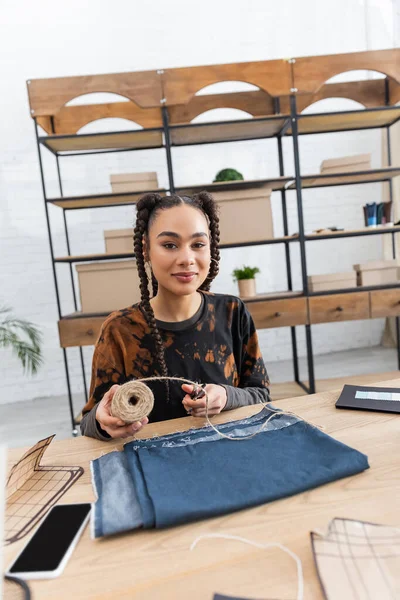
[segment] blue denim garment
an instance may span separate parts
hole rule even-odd
[[[102,532],[101,536],[125,531],[142,526],[143,521],[142,512],[137,497],[134,484],[128,466],[126,453],[114,451],[96,460],[91,463],[93,482],[95,482],[95,492],[98,498],[95,505],[96,510],[92,511],[92,527],[95,537],[99,537],[96,532]]]
[[[112,512],[131,511],[131,521],[137,523],[141,514],[141,524],[147,527],[163,527],[211,517],[246,508],[298,493],[341,478],[358,473],[368,468],[367,457],[296,418],[282,414],[271,419],[263,432],[250,439],[235,441],[222,438],[210,427],[144,440],[135,440],[125,445],[123,453],[126,457],[125,469],[120,469],[107,484],[107,494],[104,494],[104,482],[107,476],[103,467],[103,460],[117,453],[102,457],[93,463],[94,482],[98,496],[94,512],[94,531],[96,537],[121,530],[121,522],[127,519],[119,519],[119,528],[112,531],[115,518]],[[259,413],[250,418],[218,426],[227,436],[246,436],[258,430],[272,412],[265,408]],[[120,504],[118,492],[123,487],[131,502],[130,506]],[[118,459],[110,458],[107,467]],[[132,481],[136,490],[131,493]],[[98,477],[103,485],[99,488]]]
[[[95,538],[141,527],[154,528],[155,517],[153,505],[148,495],[142,469],[139,460],[138,454],[131,451],[141,447],[160,445],[166,447],[186,444],[201,439],[205,436],[211,436],[217,440],[221,437],[211,428],[207,427],[200,429],[194,429],[145,440],[136,440],[125,445],[123,452],[112,452],[95,460],[91,464],[94,490],[97,498],[92,515],[92,529]],[[232,423],[226,423],[219,426],[219,430],[232,435],[248,435],[247,429],[242,428],[247,425],[256,431],[265,419],[265,415],[262,411],[254,416]],[[271,420],[267,427],[284,427],[285,423]],[[138,494],[144,498],[148,498],[148,502],[144,502],[140,505],[138,499]],[[130,467],[128,470],[127,453],[130,457]]]

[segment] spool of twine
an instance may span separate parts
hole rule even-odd
[[[113,397],[110,410],[112,416],[116,417],[129,424],[139,421],[148,416],[152,410],[154,405],[154,396],[152,390],[144,383],[140,380],[136,380],[127,382],[118,388]]]
[[[154,404],[154,396],[152,390],[144,383],[151,381],[171,380],[193,385],[196,391],[200,389],[198,383],[182,378],[181,377],[150,377],[127,382],[118,388],[113,397],[110,410],[112,416],[116,417],[128,424],[141,420],[149,415],[153,408]],[[247,436],[239,437],[229,436],[221,432],[211,423],[208,413],[208,406],[209,400],[206,388],[201,388],[204,393],[206,405],[206,412],[205,419],[208,425],[217,433],[222,437],[231,440],[242,441],[253,437],[264,430],[270,420],[278,415],[284,415],[296,417],[308,425],[322,429],[322,427],[313,423],[290,411],[278,410],[266,403],[261,403],[263,407],[267,408],[271,413],[261,426],[259,430]]]

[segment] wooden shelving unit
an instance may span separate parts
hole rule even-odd
[[[49,213],[50,205],[64,212],[72,210],[135,204],[142,193],[104,194],[46,198],[42,153],[44,148],[55,155],[61,191],[62,187],[58,161],[69,156],[160,149],[164,150],[169,179],[168,188],[149,191],[190,195],[204,189],[210,192],[247,189],[267,186],[281,195],[284,235],[270,239],[258,239],[242,244],[225,244],[222,248],[269,244],[284,244],[287,276],[287,290],[245,299],[258,327],[290,327],[292,344],[295,383],[308,392],[315,391],[315,382],[311,330],[312,324],[400,315],[400,285],[330,291],[317,294],[308,292],[306,242],[389,234],[393,240],[400,227],[385,227],[305,234],[304,227],[302,190],[306,189],[390,181],[400,175],[400,165],[368,170],[330,175],[302,174],[300,167],[299,138],[304,135],[386,128],[390,151],[390,128],[400,118],[400,49],[369,52],[197,67],[83,77],[29,80],[28,89],[31,115],[35,121],[44,197],[59,314],[60,345],[63,349],[72,423],[74,418],[66,348],[80,345],[83,378],[84,374],[82,346],[94,344],[106,314],[84,314],[78,311],[72,269],[73,263],[133,258],[133,253],[74,255],[69,243],[67,223],[64,217],[68,256],[54,257]],[[174,180],[173,151],[175,147],[276,138],[280,172],[274,178],[246,181],[176,186]],[[81,127],[94,120],[109,117],[130,119],[143,128],[138,130],[93,134],[78,134]],[[319,114],[301,113],[317,100],[333,97],[349,98],[364,105],[365,109]],[[69,265],[75,302],[75,313],[62,315],[56,268],[57,263]],[[124,96],[131,101],[111,104],[64,106],[71,98],[105,89]],[[258,87],[258,91],[196,96],[196,92],[208,85],[229,80],[245,81]],[[197,116],[212,108],[237,108],[247,112],[251,118],[209,123],[192,123]],[[324,83],[333,76],[349,70],[375,70],[384,74],[386,79],[329,84]],[[301,381],[298,366],[296,328],[300,325],[305,327],[308,365],[306,383]],[[286,202],[286,194],[294,190],[296,194],[298,217],[298,235],[289,236]],[[294,242],[300,246],[302,289],[293,291],[290,250]],[[282,144],[284,137],[293,140],[294,172],[288,175],[284,171]],[[39,125],[46,135],[39,134]]]

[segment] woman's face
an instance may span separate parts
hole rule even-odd
[[[201,286],[208,274],[210,265],[210,242],[208,225],[204,214],[199,210],[187,205],[186,204],[159,211],[149,230],[149,257],[153,273],[158,283],[159,292],[165,290],[178,296],[191,295]]]

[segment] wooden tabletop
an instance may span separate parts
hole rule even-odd
[[[304,571],[306,599],[322,599],[310,546],[310,530],[325,531],[330,520],[335,517],[353,518],[400,527],[400,415],[351,410],[336,410],[334,404],[340,392],[324,392],[315,395],[278,401],[279,407],[293,411],[305,418],[325,427],[328,434],[368,455],[371,468],[365,472],[298,495],[237,513],[163,530],[136,531],[96,541],[90,539],[89,526],[85,531],[64,572],[57,580],[30,582],[34,598],[42,600],[61,600],[73,597],[85,599],[201,600],[211,600],[215,592],[250,598],[295,599],[297,591],[296,567],[293,559],[278,549],[260,550],[239,542],[220,539],[204,539],[190,552],[191,543],[200,535],[210,533],[240,536],[261,543],[279,542],[300,556]],[[89,465],[90,460],[123,445],[116,442],[105,443],[86,438],[78,438],[52,443],[43,460],[43,464],[82,465],[86,472],[61,500],[65,503],[94,501]],[[187,418],[148,425],[139,437],[148,437],[203,425],[203,419]],[[241,418],[259,411],[259,405],[240,409],[212,418],[215,423]],[[5,559],[8,566],[28,538],[5,548]],[[11,465],[23,454],[21,448],[8,452]],[[400,387],[400,379],[376,384],[384,387]]]

